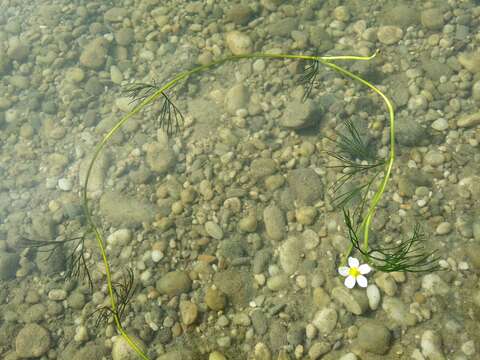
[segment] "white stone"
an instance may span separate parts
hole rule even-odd
[[[375,284],[371,284],[370,286],[369,284],[366,290],[367,295],[370,309],[372,310],[376,310],[379,306],[381,298],[381,295],[379,289]]]
[[[158,250],[153,250],[151,253],[151,257],[152,261],[156,263],[163,259],[164,255],[162,251]]]
[[[433,122],[431,126],[434,130],[441,131],[448,129],[448,124],[447,120],[443,118],[439,118]]]
[[[58,180],[58,186],[60,190],[65,191],[69,191],[72,189],[73,185],[71,181],[69,179],[65,178],[62,178]]]
[[[318,329],[321,335],[324,336],[328,335],[332,332],[335,327],[337,323],[338,317],[336,310],[331,308],[324,308],[315,314],[312,322],[314,326]]]
[[[443,352],[441,343],[441,339],[439,335],[431,330],[427,330],[422,334],[421,341],[421,347],[423,355],[427,357],[427,359],[438,360],[444,360],[445,358]]]

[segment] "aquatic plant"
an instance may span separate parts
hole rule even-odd
[[[97,316],[97,324],[112,319],[118,331],[125,340],[142,359],[148,359],[147,356],[127,333],[122,324],[122,317],[134,293],[134,274],[130,269],[120,282],[113,281],[111,269],[102,233],[92,214],[87,191],[93,168],[100,154],[114,134],[130,119],[157,101],[164,101],[157,116],[161,128],[170,136],[180,133],[184,120],[184,116],[167,93],[172,91],[174,87],[194,76],[198,75],[226,63],[247,59],[293,60],[307,62],[304,72],[300,77],[299,82],[305,89],[303,100],[307,99],[316,85],[320,69],[322,65],[363,85],[381,97],[387,109],[389,118],[389,152],[385,159],[377,159],[375,152],[365,143],[352,120],[345,121],[346,133],[340,133],[334,141],[337,147],[335,151],[327,151],[327,154],[337,160],[340,164],[332,166],[341,170],[342,174],[332,186],[333,205],[342,210],[351,246],[340,263],[345,274],[345,264],[354,249],[358,251],[368,266],[380,271],[432,271],[436,269],[437,258],[433,256],[435,252],[424,252],[421,243],[423,238],[419,227],[415,226],[412,237],[389,247],[371,247],[369,243],[372,221],[389,182],[395,158],[395,120],[394,109],[391,102],[381,90],[363,78],[336,64],[336,61],[368,61],[374,58],[378,53],[368,56],[321,56],[263,53],[253,53],[242,55],[231,55],[206,65],[202,65],[179,73],[163,85],[139,83],[127,86],[124,91],[132,100],[133,109],[122,117],[104,136],[95,148],[87,169],[82,191],[82,201],[89,234],[95,237],[105,270],[110,305],[102,307],[93,314]],[[70,265],[77,270],[69,270],[69,275],[80,275],[79,266],[84,267],[83,273],[91,280],[85,259],[77,256],[78,249],[83,250],[83,237],[70,240],[75,244],[74,255]],[[354,185],[348,190],[344,190],[346,184],[360,176],[368,178],[365,184]],[[353,209],[349,209],[352,199],[360,197],[360,201]],[[43,245],[54,245],[48,242]]]

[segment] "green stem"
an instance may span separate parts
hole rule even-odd
[[[318,61],[330,68],[365,85],[381,96],[387,106],[390,116],[390,154],[383,180],[372,200],[366,217],[362,224],[364,231],[364,246],[368,249],[368,235],[371,221],[375,212],[376,207],[381,198],[386,187],[394,159],[394,121],[393,108],[387,97],[377,88],[362,78],[331,62],[337,60],[371,60],[377,53],[370,56],[317,56],[261,53],[229,56],[206,65],[199,66],[180,73],[148,97],[135,106],[130,112],[125,115],[113,126],[96,146],[87,170],[82,193],[83,207],[87,222],[94,232],[105,268],[108,291],[115,324],[118,331],[135,352],[144,360],[149,359],[136,343],[131,339],[122,326],[121,321],[116,313],[117,305],[114,293],[110,265],[106,254],[106,250],[102,236],[92,217],[87,196],[88,185],[93,167],[99,155],[113,135],[130,119],[161,96],[166,91],[181,81],[197,73],[201,73],[230,61],[237,61],[243,59],[268,58],[273,59],[285,59]]]

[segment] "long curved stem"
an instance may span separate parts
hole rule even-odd
[[[183,80],[195,74],[206,71],[230,61],[237,61],[243,59],[265,58],[276,59],[286,59],[318,61],[333,70],[365,85],[382,97],[389,111],[390,119],[390,153],[383,179],[370,204],[367,215],[361,226],[364,232],[364,247],[368,248],[368,238],[370,225],[378,203],[381,199],[386,187],[391,171],[395,157],[394,150],[394,117],[393,108],[387,97],[377,88],[367,81],[345,69],[331,62],[337,60],[371,60],[377,53],[370,56],[319,56],[263,53],[254,53],[243,55],[233,55],[180,73],[134,107],[130,112],[125,115],[113,126],[96,146],[87,170],[82,192],[83,207],[87,222],[94,232],[105,268],[106,278],[112,313],[114,314],[114,320],[117,330],[134,351],[144,360],[150,360],[147,356],[125,331],[116,312],[117,306],[114,292],[110,267],[102,235],[93,220],[89,205],[87,193],[88,186],[93,167],[99,155],[116,132],[123,127],[126,122],[160,97],[164,92]]]

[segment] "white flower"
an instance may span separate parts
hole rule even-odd
[[[344,282],[345,286],[350,289],[354,287],[357,282],[360,287],[367,287],[367,280],[364,275],[369,273],[371,271],[371,267],[367,264],[360,265],[358,259],[349,256],[348,261],[348,266],[341,266],[338,270],[340,274],[346,278]]]

